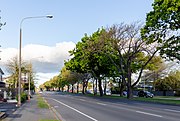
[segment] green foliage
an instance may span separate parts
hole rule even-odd
[[[17,87],[17,83],[19,72],[19,65],[17,56],[9,60],[8,61],[6,65],[7,69],[10,74],[10,79],[9,77],[8,81],[10,84],[12,88],[16,88]],[[27,62],[23,60],[22,61],[22,65],[21,72],[27,74],[28,74],[28,79],[30,79],[32,84],[34,84],[34,81],[33,80],[35,76],[35,72],[34,74],[32,67],[32,64]],[[31,86],[34,87],[34,85]],[[24,84],[23,87],[24,89]]]
[[[154,82],[155,84],[155,88],[158,90],[162,90],[160,91],[167,90],[175,90],[179,91],[180,87],[180,71],[173,71],[168,75],[169,76],[162,79],[159,79]]]
[[[180,52],[179,54],[180,48],[180,34],[178,33],[180,29],[180,1],[178,0],[155,0],[152,6],[153,6],[153,10],[148,13],[147,16],[146,20],[146,24],[142,30],[141,31],[142,38],[148,42],[149,43],[155,42],[156,41],[161,44],[159,48],[160,50],[160,54],[164,57],[166,57],[172,60],[175,59],[180,60]]]
[[[21,95],[21,103],[23,103],[28,99],[28,95],[24,92],[22,93],[21,93],[20,97]],[[18,102],[18,96],[17,94],[16,99]]]

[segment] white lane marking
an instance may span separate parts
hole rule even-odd
[[[83,99],[78,99],[82,101],[87,101]]]
[[[55,101],[73,110],[81,114],[90,119],[94,121],[99,121],[97,119],[93,118],[90,116],[89,116],[86,114],[74,108],[69,106],[70,105],[66,105],[66,104],[59,101],[55,99],[52,99]]]
[[[54,106],[54,108],[58,108],[60,106]]]
[[[145,112],[139,111],[135,111],[138,113],[149,115],[159,117],[163,117],[163,116],[155,114]]]
[[[100,103],[97,102],[97,104],[102,105],[106,105],[108,104]]]
[[[179,113],[180,111],[176,110],[167,109],[163,109],[167,111],[175,112]]]

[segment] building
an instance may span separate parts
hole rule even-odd
[[[3,81],[2,76],[3,74],[4,76],[4,73],[0,67],[0,82],[2,82]]]
[[[0,67],[0,88],[4,88],[5,87],[5,83],[3,81],[2,75],[4,75],[4,73]]]

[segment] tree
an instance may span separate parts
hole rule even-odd
[[[74,50],[70,51],[70,53],[73,57],[72,59],[65,63],[69,70],[77,71],[79,73],[85,73],[83,74],[91,73],[91,74],[94,78],[98,80],[98,85],[101,97],[103,94],[102,86],[102,82],[101,82],[104,75],[108,73],[112,67],[108,60],[108,57],[102,52],[98,51],[98,45],[96,44],[100,44],[98,42],[99,38],[104,30],[103,29],[99,29],[99,30],[95,32],[90,36],[89,37],[86,33],[85,35],[81,40],[81,42],[79,42],[76,44],[76,48]],[[83,86],[85,82],[86,81],[83,81]],[[88,84],[87,82],[86,84]]]
[[[5,23],[7,22],[3,23],[1,21],[1,15],[0,17],[0,29],[1,31],[1,27],[7,24]],[[0,11],[1,13],[1,9]]]
[[[8,81],[9,81],[12,86],[10,86],[16,88],[18,85],[19,67],[18,59],[19,58],[16,57],[12,58],[10,61],[9,59],[6,65],[7,70],[10,74],[10,77]],[[24,61],[25,60],[22,60],[22,64],[21,68],[22,67],[21,69],[22,73],[26,73],[25,74],[29,73],[30,75],[30,80],[32,80],[32,81],[31,81],[33,85],[34,83],[33,81],[34,77],[35,75],[32,69],[32,64]]]
[[[120,79],[122,79],[122,83],[123,89],[127,84],[128,94],[127,98],[132,98],[132,90],[134,87],[140,80],[143,70],[147,68],[149,63],[158,51],[155,46],[157,45],[153,44],[146,44],[146,42],[142,40],[139,34],[141,26],[142,25],[136,24],[138,23],[126,24],[122,23],[118,25],[114,25],[106,29],[106,31],[101,35],[103,35],[99,41],[100,44],[98,45],[99,47],[102,51],[106,51],[106,54],[117,69],[119,74]],[[131,79],[132,73],[136,73],[139,72],[138,78],[133,84]],[[114,57],[115,59],[111,58]]]
[[[153,9],[153,10],[148,13],[146,19],[146,23],[144,27],[142,28],[141,33],[143,39],[149,43],[156,42],[160,43],[160,46],[157,48],[160,49],[160,54],[164,57],[171,60],[176,59],[179,61],[180,61],[180,32],[179,34],[180,28],[180,1],[178,0],[155,0],[153,4],[152,3]]]
[[[176,90],[174,91],[180,91],[179,88],[180,90],[180,71],[178,70],[176,71],[174,71],[170,72],[170,73],[167,77],[156,80],[154,83],[156,90],[159,90],[164,92],[164,96],[165,95],[167,94],[165,92],[169,90],[174,90],[172,91]]]
[[[150,83],[154,88],[155,91],[155,88],[153,84],[153,83],[150,82],[155,82],[155,81],[164,77],[167,75],[168,75],[168,69],[169,71],[172,65],[170,64],[165,63],[161,57],[159,56],[155,57],[157,58],[152,59],[151,63],[150,61],[151,64],[149,64],[150,68],[151,69],[144,72],[141,80],[145,81],[146,83]]]

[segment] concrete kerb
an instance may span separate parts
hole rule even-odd
[[[57,112],[55,108],[50,105],[44,97],[43,98],[44,100],[47,104],[50,110],[54,115],[57,120],[61,121],[65,121],[67,120],[63,119],[61,115]]]

